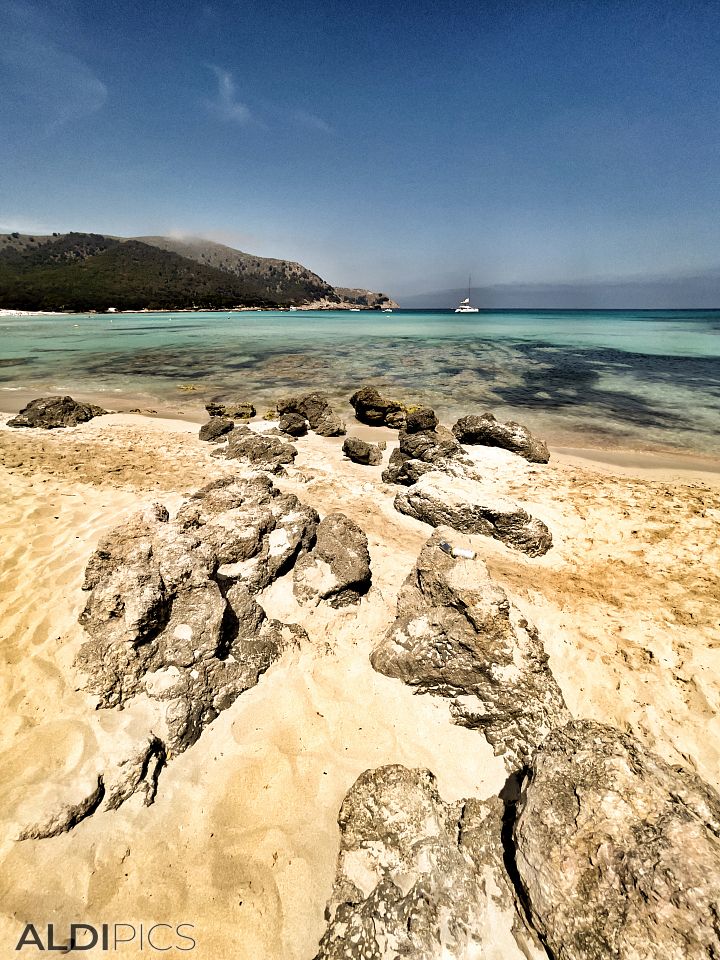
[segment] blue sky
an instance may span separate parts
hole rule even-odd
[[[720,5],[715,2],[505,2],[325,3],[126,0],[88,2],[0,0],[0,229],[34,232],[75,229],[129,235],[164,233],[205,235],[263,255],[298,259],[334,283],[368,286],[400,296],[462,285],[470,271],[478,287],[697,274],[720,266]]]

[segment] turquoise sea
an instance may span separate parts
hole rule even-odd
[[[447,311],[344,312],[266,312],[0,317],[0,410],[18,409],[12,393],[70,393],[103,396],[108,407],[151,406],[181,412],[215,397],[251,399],[261,412],[278,397],[292,392],[323,388],[342,404],[361,383],[370,382],[402,400],[430,403],[447,420],[464,413],[492,410],[498,417],[520,420],[555,444],[643,450],[677,450],[720,457],[720,311],[496,311],[464,316]]]

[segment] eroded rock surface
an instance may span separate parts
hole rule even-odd
[[[400,679],[422,691],[449,697],[453,721],[461,725],[482,730],[497,755],[502,755],[511,773],[526,763],[535,747],[553,729],[571,719],[560,690],[548,666],[548,659],[537,630],[508,599],[504,590],[490,577],[483,561],[455,559],[443,551],[439,544],[453,535],[451,530],[440,528],[426,543],[399,594],[396,619],[371,654],[371,663],[378,672]]]
[[[537,960],[547,957],[517,915],[513,888],[504,869],[501,839],[503,804],[498,798],[444,803],[438,792],[432,772],[393,765],[363,772],[347,794],[338,817],[341,834],[336,879],[326,913],[329,923],[315,960],[381,960],[398,957],[432,960]]]
[[[213,456],[236,460],[260,470],[266,470],[272,473],[279,474],[283,472],[286,465],[293,463],[297,453],[297,448],[276,436],[258,433],[245,426],[234,428],[228,435],[228,444],[213,452]]]
[[[343,452],[351,461],[365,465],[379,465],[382,461],[382,453],[379,447],[375,444],[364,441],[359,438],[350,436],[346,438],[343,444]]]
[[[199,429],[199,439],[202,441],[213,442],[225,437],[234,427],[234,421],[221,416],[214,416]]]
[[[308,428],[306,418],[300,414],[289,412],[282,415],[279,419],[279,428],[281,432],[293,437],[301,437],[306,435]]]
[[[481,416],[466,416],[459,419],[451,429],[460,443],[471,445],[483,445],[503,448],[522,456],[530,462],[547,463],[549,459],[549,452],[545,443],[534,437],[526,427],[513,421],[500,422],[490,413],[486,413]]]
[[[312,551],[300,557],[294,568],[294,593],[300,602],[327,600],[331,606],[339,607],[357,603],[369,590],[371,583],[370,560],[366,535],[356,523],[340,512],[328,514],[318,525],[316,543]]]
[[[443,473],[434,471],[421,474],[409,488],[397,494],[394,504],[398,511],[434,526],[447,525],[460,532],[489,536],[532,557],[544,555],[552,547],[552,534],[545,524],[511,501],[497,496],[478,481],[465,477],[450,477]]]
[[[53,429],[74,426],[87,421],[97,416],[105,415],[109,412],[98,406],[78,402],[69,396],[52,396],[33,400],[13,418],[7,421],[7,425],[13,427],[27,427],[47,429]]]
[[[320,436],[340,436],[346,433],[345,425],[341,418],[335,413],[327,396],[323,393],[314,392],[308,394],[281,399],[277,404],[277,413],[281,415],[288,413],[300,414],[307,420],[311,429]]]
[[[291,494],[281,494],[265,476],[243,479],[226,479],[210,485],[185,502],[172,522],[162,506],[135,515],[104,538],[89,561],[83,588],[90,594],[79,620],[89,636],[78,654],[77,665],[87,676],[87,689],[98,697],[100,707],[122,706],[127,699],[142,693],[165,704],[168,756],[184,750],[196,740],[204,727],[254,683],[287,646],[303,634],[300,628],[268,619],[252,596],[286,571],[313,544],[319,516]]]
[[[550,733],[533,758],[519,803],[515,828],[516,864],[530,904],[532,920],[557,960],[704,960],[720,956],[720,796],[696,775],[668,764],[642,747],[634,737],[592,721],[576,721]]]
[[[399,446],[392,451],[388,466],[381,476],[384,482],[405,485],[412,485],[424,474],[431,471],[443,471],[455,476],[463,476],[467,468],[471,467],[471,462],[454,436],[447,428],[439,425],[433,429],[420,429],[413,432],[403,429],[399,432]],[[411,421],[411,426],[421,426],[423,422],[431,422],[424,417],[415,424]]]
[[[383,397],[374,386],[365,385],[352,395],[350,402],[354,409],[356,419],[363,423],[373,426],[386,426],[397,429],[405,425],[407,407],[400,402]]]
[[[205,409],[211,417],[224,417],[233,420],[248,420],[256,415],[256,410],[252,403],[240,401],[230,401],[226,403],[212,402],[206,404]]]

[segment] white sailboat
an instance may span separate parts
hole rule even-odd
[[[471,305],[470,301],[471,279],[469,276],[468,285],[468,297],[462,300],[454,312],[457,313],[479,313],[479,308]]]

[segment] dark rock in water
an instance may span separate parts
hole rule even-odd
[[[405,423],[407,408],[399,402],[382,397],[378,390],[371,386],[363,386],[351,396],[350,402],[354,409],[356,418],[361,422],[374,426],[388,426],[399,430]]]
[[[531,462],[547,463],[549,459],[549,452],[545,443],[531,435],[527,428],[513,421],[501,423],[490,413],[486,413],[481,416],[467,416],[459,419],[452,429],[459,442],[470,445],[482,445],[499,447],[518,454]]]
[[[343,453],[352,461],[360,464],[371,465],[379,465],[382,461],[382,454],[378,446],[356,437],[347,437],[343,444]]]
[[[446,525],[461,532],[489,536],[532,557],[544,555],[552,547],[552,535],[545,524],[511,501],[498,497],[476,480],[460,477],[450,477],[437,471],[423,474],[409,489],[397,494],[394,504],[398,511],[434,526]],[[403,464],[404,469],[408,470],[408,464]]]
[[[369,591],[371,583],[370,560],[366,535],[358,525],[340,512],[335,512],[324,518],[317,527],[317,540],[312,552],[302,555],[295,565],[293,586],[294,592],[299,601],[327,600],[334,608],[356,603]]]
[[[404,583],[398,599],[397,618],[370,657],[376,671],[400,679],[423,692],[431,692],[450,698],[454,723],[482,730],[497,755],[502,754],[511,773],[523,765],[539,742],[553,729],[571,719],[560,690],[552,674],[538,632],[509,601],[503,589],[489,575],[482,560],[454,560],[439,545],[453,534],[446,529],[436,531],[421,551],[416,566]]]
[[[203,441],[213,442],[219,440],[232,430],[234,426],[234,421],[219,416],[211,417],[211,419],[201,427],[199,433],[199,439]]]
[[[217,450],[212,454],[215,456],[238,460],[262,470],[267,470],[273,473],[282,473],[285,465],[292,463],[297,455],[297,449],[291,444],[285,442],[277,437],[259,434],[246,427],[236,428],[229,434],[227,446]]]
[[[388,466],[382,476],[383,482],[407,485],[415,482],[417,478],[430,470],[441,470],[461,477],[464,473],[464,467],[471,467],[471,462],[452,433],[440,424],[436,429],[421,430],[410,434],[405,428],[399,432],[399,447],[391,453]]]
[[[7,421],[7,425],[13,427],[27,427],[51,429],[73,426],[86,422],[97,416],[105,415],[109,412],[95,405],[78,402],[69,396],[52,396],[33,400],[13,418]]]
[[[314,392],[308,394],[281,399],[277,405],[277,411],[281,416],[286,413],[294,413],[302,415],[308,422],[312,430],[321,436],[340,436],[346,433],[345,424],[333,410],[328,398],[324,393]]]
[[[143,693],[166,704],[167,756],[186,750],[199,736],[203,728],[258,679],[287,645],[304,634],[300,628],[269,620],[252,596],[287,570],[314,542],[319,516],[291,494],[281,494],[265,476],[243,480],[228,479],[209,485],[185,503],[172,522],[162,506],[135,515],[103,539],[87,565],[84,587],[90,594],[79,620],[89,637],[78,653],[77,666],[87,674],[87,689],[98,697],[100,707],[121,706],[130,698]]]
[[[279,420],[279,427],[280,431],[293,437],[301,437],[307,435],[307,422],[305,417],[297,413],[289,412],[282,415]]]
[[[644,749],[635,738],[599,723],[581,720],[553,731],[534,754],[518,805],[514,830],[516,866],[529,903],[531,918],[553,957],[563,960],[616,960],[629,957],[641,960],[705,960],[720,956],[720,796],[695,774],[672,766]]]
[[[499,798],[444,803],[431,771],[392,765],[365,771],[347,793],[338,818],[341,836],[336,878],[326,913],[329,923],[315,960],[386,960],[400,957],[421,960],[465,960],[471,958],[498,960],[545,960],[546,954],[517,914],[513,886],[505,871],[501,838],[504,805]]]
[[[435,430],[438,425],[438,419],[435,413],[431,408],[425,407],[411,409],[407,414],[404,430],[409,434]]]
[[[248,420],[256,415],[256,409],[251,403],[238,401],[232,401],[227,403],[211,402],[204,407],[211,417],[224,417],[233,420]]]

